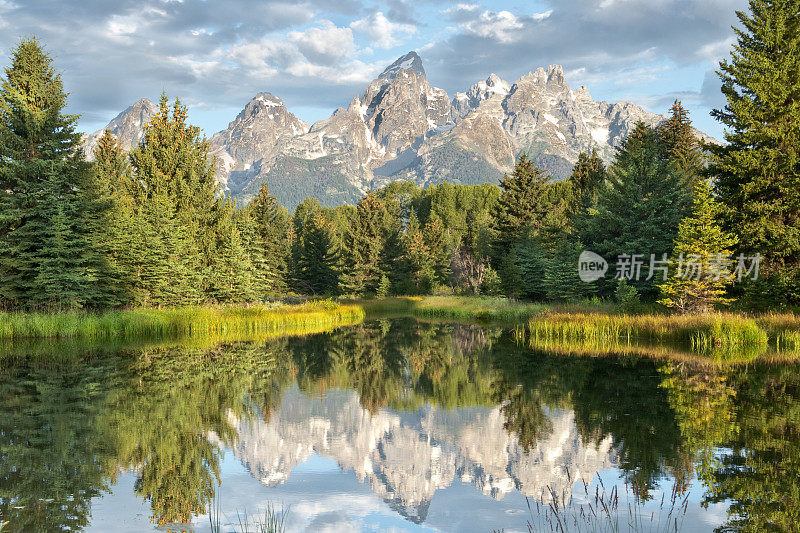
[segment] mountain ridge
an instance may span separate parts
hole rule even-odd
[[[268,92],[258,92],[227,127],[210,138],[211,154],[217,158],[217,176],[222,188],[246,203],[266,184],[282,204],[291,209],[308,196],[317,197],[325,206],[353,203],[368,190],[402,178],[424,186],[447,181],[464,184],[495,182],[512,169],[517,156],[525,152],[556,179],[566,179],[580,152],[596,149],[603,160],[610,161],[623,138],[641,121],[653,126],[665,119],[631,102],[594,101],[585,85],[572,90],[560,65],[539,68],[510,83],[493,73],[450,98],[447,92],[430,84],[421,57],[414,51],[399,57],[345,107],[337,108],[330,117],[309,125],[290,112],[281,98]],[[141,140],[143,121],[155,109],[151,102],[142,99],[115,118],[108,127],[128,148]],[[87,138],[87,152],[101,133],[102,129]]]

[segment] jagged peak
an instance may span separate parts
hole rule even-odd
[[[386,68],[378,78],[390,79],[394,78],[401,70],[412,71],[419,76],[426,77],[426,75],[422,60],[416,52],[412,51],[399,58]]]
[[[550,65],[547,70],[547,79],[548,83],[563,84],[565,83],[564,71],[562,65]]]
[[[272,94],[268,92],[260,92],[252,98],[249,104],[253,104],[255,105],[260,104],[266,107],[285,107],[283,100],[279,97]]]

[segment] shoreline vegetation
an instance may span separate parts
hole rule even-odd
[[[645,353],[649,349],[662,353],[665,345],[678,348],[675,353],[700,355],[727,360],[751,359],[764,354],[771,348],[777,355],[800,356],[800,315],[789,312],[754,315],[716,312],[684,315],[660,313],[654,311],[638,314],[621,313],[613,304],[588,302],[581,304],[552,305],[514,301],[503,298],[442,296],[438,297],[413,297],[355,301],[355,305],[361,305],[369,316],[410,316],[430,320],[469,321],[513,325],[518,339],[527,342],[531,348],[574,353]]]
[[[257,306],[185,307],[170,309],[137,309],[95,313],[76,311],[57,313],[0,312],[0,341],[7,344],[32,343],[42,340],[63,340],[71,342],[89,340],[115,342],[136,340],[213,339],[219,342],[257,340],[271,337],[319,333],[373,319],[412,317],[422,320],[491,324],[513,328],[517,340],[535,350],[590,355],[617,353],[669,357],[672,352],[678,360],[692,354],[715,360],[744,361],[768,354],[792,357],[800,356],[800,315],[792,313],[755,315],[724,313],[677,315],[651,311],[639,314],[622,313],[614,304],[598,302],[556,305],[525,302],[496,297],[432,296],[336,301],[320,300],[297,304],[266,304]]]
[[[0,313],[0,340],[11,340],[37,338],[106,338],[127,339],[147,337],[167,338],[217,335],[221,337],[257,337],[265,335],[294,335],[316,333],[340,326],[360,323],[365,317],[362,307],[341,304],[328,300],[324,300],[295,305],[255,306],[239,307],[185,307],[169,309],[136,309],[93,313],[78,311],[55,313],[20,312]]]

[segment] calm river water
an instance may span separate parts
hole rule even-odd
[[[178,345],[82,346],[76,343],[15,345],[0,361],[0,523],[7,522],[3,531],[209,531],[215,521],[223,531],[253,530],[269,505],[284,515],[286,531],[549,531],[562,522],[566,531],[712,531],[716,528],[791,531],[800,524],[800,365],[771,362],[725,365],[625,356],[576,356],[535,351],[520,344],[509,330],[397,319],[370,322],[322,334],[257,342],[190,341]]]

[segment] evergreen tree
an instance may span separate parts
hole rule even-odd
[[[434,258],[426,242],[418,221],[416,215],[412,214],[402,238],[403,244],[403,261],[407,278],[407,292],[415,294],[427,294],[431,292],[436,275]]]
[[[700,147],[698,139],[694,132],[688,111],[682,105],[681,101],[675,100],[670,110],[669,118],[658,125],[658,134],[661,142],[665,157],[671,160],[678,170],[683,173],[684,177],[692,188],[699,182],[701,172],[705,163]]]
[[[501,182],[502,193],[495,207],[494,218],[494,230],[495,238],[492,245],[492,259],[503,282],[505,292],[510,296],[517,295],[534,298],[542,295],[539,285],[542,281],[544,265],[543,260],[544,256],[538,241],[542,229],[547,226],[548,219],[552,216],[553,206],[548,195],[549,176],[523,154],[519,159],[511,176],[506,175]]]
[[[425,225],[422,232],[424,242],[430,254],[433,272],[433,276],[432,280],[434,284],[443,285],[447,282],[451,275],[452,253],[448,233],[437,216],[433,216]]]
[[[545,293],[548,300],[553,301],[573,301],[590,296],[593,285],[581,281],[579,277],[577,267],[583,247],[575,238],[565,238],[558,243],[552,254],[545,263],[543,283]]]
[[[576,198],[577,204],[574,208],[578,211],[584,210],[594,205],[600,190],[604,185],[606,178],[606,170],[605,165],[602,160],[598,155],[596,149],[592,149],[591,155],[584,152],[580,153],[569,180],[572,185],[573,193]]]
[[[136,251],[139,263],[133,267],[137,275],[136,284],[142,303],[157,305],[176,305],[202,302],[209,297],[209,281],[216,267],[218,224],[224,217],[220,216],[224,201],[216,197],[217,190],[214,167],[210,160],[207,141],[201,137],[199,128],[188,125],[186,109],[177,99],[171,109],[166,95],[162,94],[158,112],[146,126],[143,142],[129,154],[136,178],[143,191],[136,196],[137,224],[142,234],[138,242],[147,247]]]
[[[236,219],[234,202],[229,198],[219,211],[220,218],[215,225],[218,229],[215,250],[215,262],[210,276],[208,294],[214,301],[225,303],[240,303],[256,300],[255,275],[253,265]]]
[[[736,239],[722,230],[717,221],[718,206],[712,196],[710,186],[702,180],[696,185],[692,213],[681,221],[671,263],[674,268],[670,271],[670,279],[659,287],[661,294],[660,303],[683,312],[706,312],[712,310],[715,304],[722,304],[731,302],[723,296],[733,281],[733,270],[727,259],[732,253],[730,249],[736,243]],[[693,264],[690,268],[685,264],[689,261]]]
[[[258,284],[262,293],[278,294],[286,290],[286,279],[288,272],[288,264],[289,248],[287,239],[288,223],[288,217],[285,208],[281,207],[276,199],[264,184],[256,198],[252,200],[245,210],[248,214],[257,240],[250,247],[252,263],[259,265],[257,275],[262,281]]]
[[[0,278],[0,302],[7,306],[45,305],[60,308],[71,308],[98,304],[105,299],[108,289],[103,282],[109,265],[93,245],[97,237],[93,232],[103,224],[108,206],[97,197],[96,176],[84,158],[80,136],[75,129],[78,117],[62,113],[68,100],[60,76],[53,67],[51,59],[36,39],[25,39],[14,49],[0,89]]]
[[[659,259],[671,253],[680,221],[688,211],[690,195],[682,175],[663,155],[657,132],[640,122],[618,150],[615,161],[609,172],[609,185],[600,192],[595,212],[580,217],[577,221],[583,244],[612,263],[622,255],[641,255],[645,265],[641,268],[642,280],[631,283],[638,289],[654,293],[652,282],[645,280],[651,254]],[[610,285],[606,284],[605,289],[610,291]],[[612,266],[611,274],[616,274]]]
[[[507,250],[509,245],[518,239],[527,235],[537,233],[547,216],[551,206],[547,200],[547,185],[550,179],[549,174],[539,169],[524,153],[519,159],[512,174],[504,176],[500,184],[502,193],[495,208],[494,225],[497,236],[495,243],[496,251],[502,254]]]
[[[344,254],[343,261],[344,275],[342,280],[343,290],[347,293],[357,295],[374,294],[384,273],[383,266],[384,251],[391,223],[391,215],[387,208],[386,201],[378,197],[374,192],[370,192],[358,203],[355,216],[351,221],[344,239]]]
[[[137,231],[134,216],[134,199],[140,191],[132,178],[130,164],[115,136],[110,131],[105,130],[93,152],[98,186],[98,195],[109,207],[107,222],[97,228],[97,249],[107,257],[109,263],[108,276],[104,282],[111,290],[106,305],[118,305],[130,302],[132,297],[133,266],[137,259],[131,255],[135,249],[133,237]]]
[[[333,226],[331,222],[327,221],[321,212],[317,212],[303,225],[302,232],[298,239],[298,249],[296,255],[296,262],[297,274],[302,286],[314,294],[332,294],[336,292],[338,284],[338,273],[336,267],[338,259],[338,253],[334,246]]]
[[[729,60],[721,61],[718,73],[722,81],[722,91],[727,100],[725,108],[712,111],[712,115],[726,127],[724,145],[708,147],[711,152],[710,175],[714,178],[715,191],[724,207],[722,215],[727,229],[739,237],[744,253],[760,253],[764,258],[761,271],[766,278],[774,302],[800,303],[800,5],[797,0],[750,0],[750,13],[736,12],[743,28],[736,28],[737,40]]]

